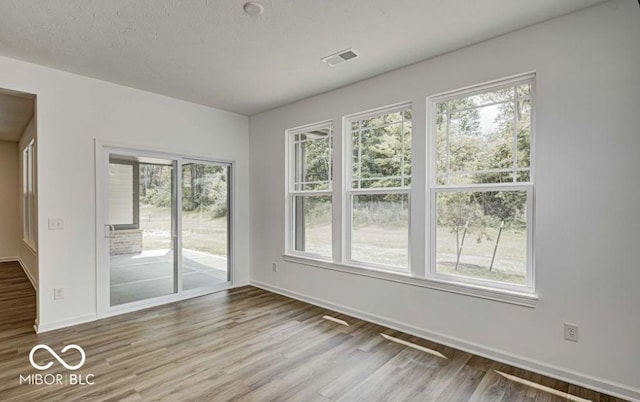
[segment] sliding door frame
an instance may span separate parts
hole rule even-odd
[[[206,158],[200,158],[189,156],[183,156],[178,162],[179,167],[176,173],[180,175],[180,184],[182,183],[182,168],[184,164],[192,163],[201,164],[209,166],[220,166],[226,168],[227,178],[227,275],[227,285],[223,286],[212,286],[211,288],[215,291],[226,289],[230,287],[229,285],[234,283],[234,257],[233,236],[234,230],[233,219],[235,215],[233,213],[233,203],[234,199],[233,194],[234,183],[233,174],[233,162],[223,161],[216,159]],[[182,195],[183,186],[179,184],[178,189],[178,203],[177,205],[179,213],[177,218],[179,234],[178,237],[182,241],[182,219],[180,219],[182,212]],[[183,294],[188,295],[201,293],[199,289],[182,290],[182,272],[180,272],[178,281],[179,289]],[[179,248],[179,253],[180,265],[183,261],[182,250],[183,248],[180,241]]]
[[[235,283],[235,184],[234,175],[235,161],[168,151],[144,146],[109,142],[95,139],[95,167],[96,187],[95,191],[96,207],[96,298],[98,319],[205,295],[234,287]],[[113,153],[121,155],[155,158],[171,160],[174,167],[173,176],[174,185],[172,213],[172,240],[174,248],[174,284],[176,292],[167,295],[111,306],[110,301],[110,269],[109,242],[106,231],[108,224],[108,208],[109,178],[108,174],[109,156]],[[228,199],[227,228],[227,269],[228,281],[222,284],[182,291],[182,166],[185,162],[227,167],[227,195]]]

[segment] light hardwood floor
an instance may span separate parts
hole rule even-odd
[[[462,401],[473,400],[502,401],[554,401],[571,400],[614,401],[618,399],[496,362],[249,286],[39,335],[34,334],[32,328],[35,312],[35,293],[17,263],[0,264],[0,401],[35,401],[54,400],[75,401],[158,400],[335,401],[405,401]],[[72,343],[81,346],[86,353],[86,365],[74,372],[67,371],[43,349],[35,353],[35,363],[54,362],[53,367],[44,371],[37,371],[30,365],[28,357],[31,347],[45,343],[58,353],[64,346]],[[19,377],[34,373],[95,375],[92,385],[31,385],[19,383]],[[78,364],[79,354],[71,350],[61,355],[68,364]],[[324,318],[325,315],[343,321],[350,326]]]

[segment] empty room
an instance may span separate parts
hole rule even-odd
[[[640,2],[633,0],[294,0],[132,0],[5,0],[0,2],[0,401],[640,401],[640,123]]]

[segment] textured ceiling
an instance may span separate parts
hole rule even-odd
[[[11,94],[5,91],[0,91],[0,141],[18,141],[34,114],[34,97],[20,94]]]
[[[254,18],[243,13],[243,0],[1,0],[0,5],[0,55],[11,57],[227,110],[249,115],[366,78],[598,3],[603,0],[274,0],[262,0],[265,13]],[[351,46],[361,53],[361,58],[333,67],[321,63],[320,58]]]

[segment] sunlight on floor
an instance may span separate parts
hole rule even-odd
[[[421,351],[444,359],[449,359],[439,352],[404,340],[397,338],[381,333],[380,335],[386,339],[393,342],[416,349]]]
[[[496,370],[493,370],[498,374],[509,380],[531,387],[535,388],[548,393],[573,401],[580,402],[591,402],[591,400],[583,398],[564,392],[530,381],[516,376],[512,375]]]
[[[322,317],[322,318],[348,327],[349,325],[346,321],[342,320],[326,315]]]

